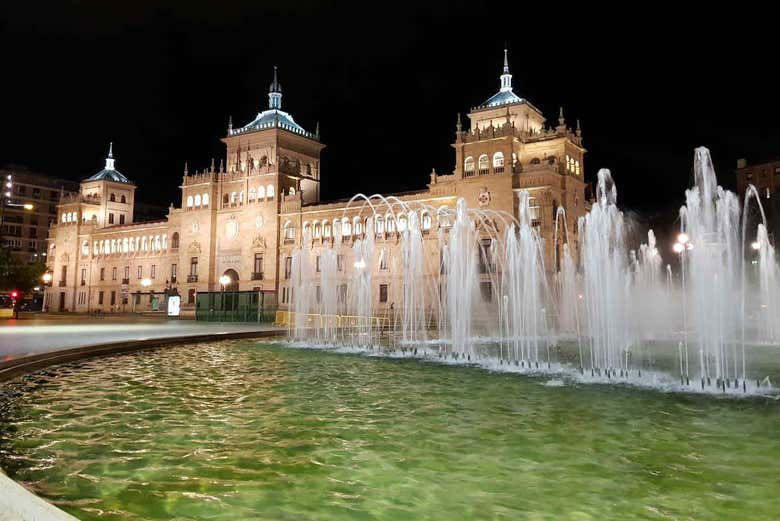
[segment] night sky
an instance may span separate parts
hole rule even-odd
[[[323,198],[330,199],[363,192],[392,192],[425,187],[431,167],[444,174],[452,172],[456,113],[466,113],[498,90],[503,46],[508,44],[515,92],[541,109],[554,126],[560,104],[571,127],[581,118],[586,154],[586,179],[593,180],[599,167],[610,167],[618,185],[620,205],[652,220],[655,213],[673,214],[689,181],[694,147],[702,144],[711,148],[722,185],[734,187],[733,169],[739,156],[752,161],[780,157],[775,48],[779,39],[768,15],[738,10],[720,14],[710,7],[696,18],[656,4],[626,4],[618,10],[574,12],[557,3],[550,12],[534,12],[526,2],[444,3],[430,5],[393,3],[345,5],[285,2],[181,2],[162,7],[145,2],[42,3],[0,6],[0,40],[3,72],[0,164],[18,163],[51,175],[77,180],[101,170],[109,141],[113,141],[118,169],[139,185],[137,200],[164,205],[180,204],[178,187],[186,159],[191,171],[225,155],[220,139],[232,114],[235,126],[244,125],[267,106],[267,91],[275,64],[284,90],[283,107],[310,132],[319,120],[323,143]]]

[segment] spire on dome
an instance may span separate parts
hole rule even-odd
[[[274,74],[273,81],[269,88],[269,109],[281,109],[282,88],[278,81],[277,72],[277,68],[278,67],[274,66]]]
[[[508,59],[508,51],[506,47],[504,50],[504,59],[503,72],[500,77],[501,85],[500,92],[512,92],[512,76],[509,70]]]
[[[108,170],[115,170],[114,164],[113,153],[113,144],[114,143],[110,142],[109,152],[107,157],[106,160],[105,169]]]

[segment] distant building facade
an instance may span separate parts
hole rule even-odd
[[[738,159],[735,172],[737,183],[737,191],[740,202],[744,204],[747,190],[750,185],[754,186],[766,216],[768,232],[773,236],[777,233],[780,222],[780,160],[771,161],[749,165],[746,159]]]
[[[338,270],[346,278],[356,265],[350,257],[352,243],[365,235],[367,214],[346,201],[320,202],[320,155],[323,148],[318,132],[305,131],[282,106],[282,90],[274,71],[267,108],[246,125],[234,129],[232,120],[222,141],[226,147],[225,159],[201,172],[183,171],[181,207],[171,207],[165,219],[149,222],[134,222],[134,184],[116,170],[111,151],[104,169],[82,182],[78,192],[62,198],[58,208],[58,217],[50,232],[49,268],[54,278],[46,298],[49,310],[121,309],[126,293],[175,287],[182,296],[183,307],[194,306],[196,292],[221,290],[220,277],[227,276],[230,282],[225,289],[252,290],[275,294],[281,308],[289,305],[293,250],[301,247],[304,234],[312,237],[312,249],[340,247]],[[562,110],[555,126],[549,127],[541,111],[514,93],[506,55],[498,92],[468,113],[469,129],[465,128],[458,116],[454,146],[454,170],[445,176],[431,172],[427,189],[395,195],[399,200],[454,208],[460,197],[470,206],[518,215],[518,191],[529,190],[532,223],[544,240],[546,269],[553,270],[563,241],[562,231],[554,245],[555,216],[562,206],[570,242],[576,246],[576,220],[586,212],[583,145],[579,123],[574,130],[566,126]],[[377,247],[382,253],[373,267],[377,287],[372,290],[378,309],[392,305],[394,291],[389,273],[401,255],[399,237],[410,221],[407,215],[389,213],[378,217],[374,225]],[[449,225],[424,212],[418,219],[426,241],[438,241],[435,230]],[[340,245],[333,244],[340,234]]]
[[[0,178],[5,184],[11,175],[11,206],[5,206],[2,210],[2,228],[0,232],[2,244],[8,247],[16,257],[25,262],[45,262],[47,254],[47,240],[49,227],[58,216],[57,205],[63,192],[71,192],[78,189],[78,183],[52,177],[32,171],[24,166],[8,165],[0,169]],[[23,209],[24,204],[32,204],[32,210]],[[4,187],[4,192],[10,188]]]

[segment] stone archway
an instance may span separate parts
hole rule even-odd
[[[237,272],[233,269],[227,269],[223,274],[223,276],[228,276],[231,282],[224,287],[224,292],[234,292],[239,290],[239,276]]]

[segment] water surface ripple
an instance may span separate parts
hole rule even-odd
[[[83,520],[220,520],[581,519],[605,520],[646,519],[780,519],[780,443],[780,403],[760,397],[737,400],[705,396],[655,392],[617,386],[580,385],[461,367],[288,348],[243,340],[191,345],[90,360],[44,370],[0,387],[0,464],[19,482]]]

